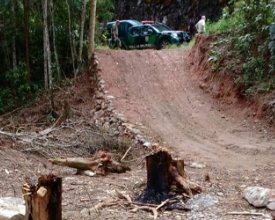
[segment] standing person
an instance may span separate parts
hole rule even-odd
[[[203,15],[199,21],[195,26],[197,30],[198,33],[201,34],[205,33],[205,25],[206,17]]]
[[[112,26],[111,30],[112,40],[115,45],[117,43],[121,49],[121,42],[119,38],[118,37],[118,27],[120,23],[119,19],[118,21],[117,19],[116,21]]]

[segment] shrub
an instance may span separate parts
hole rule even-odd
[[[249,94],[255,91],[260,92],[269,91],[275,87],[272,83],[274,83],[275,63],[275,11],[273,10],[275,6],[275,0],[268,1],[254,0],[247,0],[243,1],[235,1],[234,12],[229,15],[228,10],[225,8],[223,17],[216,23],[209,23],[209,33],[219,33],[223,39],[221,39],[213,43],[209,52],[209,62],[212,63],[212,68],[215,70],[233,70],[235,65],[242,68],[234,68],[240,72],[232,71],[231,73],[238,87],[242,87],[241,91],[245,91]],[[221,61],[226,60],[226,62]]]

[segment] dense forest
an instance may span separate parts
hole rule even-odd
[[[67,78],[73,78],[83,71],[87,65],[94,48],[104,45],[104,27],[107,21],[128,18],[140,20],[145,18],[165,22],[175,29],[184,29],[191,30],[202,14],[207,15],[207,34],[219,35],[218,41],[214,43],[208,56],[214,70],[223,73],[230,71],[243,94],[251,94],[256,91],[267,92],[274,89],[275,85],[274,75],[275,61],[275,0],[239,0],[225,1],[209,0],[205,1],[189,0],[161,0],[151,1],[147,0],[135,1],[101,0],[44,0],[40,1],[28,0],[0,0],[0,54],[1,58],[0,63],[0,114],[28,103],[42,91],[52,95],[53,86],[65,84]]]
[[[27,103],[32,100],[41,92],[45,92],[52,96],[53,85],[60,85],[64,83],[64,79],[73,78],[84,69],[88,59],[91,55],[95,46],[99,43],[101,32],[100,24],[104,21],[112,20],[114,7],[112,0],[95,0],[91,1],[85,0],[81,1],[69,0],[60,1],[48,0],[37,1],[29,0],[0,0],[0,55],[2,58],[0,61],[0,114],[8,111]]]

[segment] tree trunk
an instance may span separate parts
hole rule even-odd
[[[52,86],[52,77],[51,58],[50,43],[49,38],[48,23],[47,19],[48,15],[48,0],[42,0],[43,14],[43,32],[44,60],[44,73],[45,85],[45,89],[50,91],[51,108],[54,109],[54,102]]]
[[[95,31],[96,15],[96,8],[97,0],[92,0],[91,4],[90,13],[89,31],[89,39],[88,56],[88,60],[90,61],[94,52],[94,41]]]
[[[79,63],[82,62],[82,57],[83,43],[84,27],[85,23],[86,7],[88,0],[83,0],[83,4],[81,18],[81,27],[80,34],[79,45],[80,43],[79,48],[78,61]]]
[[[16,50],[15,35],[15,33],[12,37],[12,60],[13,70],[15,71],[17,68],[17,63]],[[12,25],[14,30],[16,30],[15,17],[15,7],[14,2],[13,0],[11,1],[12,15]]]
[[[70,45],[71,55],[73,70],[74,74],[76,74],[74,62],[75,58],[74,57],[73,39],[72,38],[71,21],[70,7],[67,0],[66,1],[68,13],[68,19],[69,25],[68,23],[69,35],[69,39]]]
[[[160,203],[168,198],[168,194],[170,190],[169,168],[172,161],[171,155],[164,151],[160,151],[156,153],[147,157],[146,158],[147,180],[147,186],[145,191],[138,199],[138,201],[142,201],[144,203],[160,204]]]
[[[53,2],[54,1],[50,0],[50,5],[49,9],[50,7],[51,19],[52,28],[53,40],[53,44],[54,54],[57,70],[57,77],[58,79],[56,80],[60,81],[61,79],[61,71],[59,61],[56,45],[56,38],[55,31],[54,14],[54,9]]]
[[[27,79],[27,82],[29,87],[31,86],[30,75],[30,66],[29,43],[29,35],[28,18],[28,0],[23,0],[24,14],[24,24],[25,40],[26,57]]]
[[[48,90],[49,88],[49,83],[48,66],[48,56],[47,51],[48,53],[47,46],[47,0],[42,0],[43,14],[43,40],[44,58],[44,84],[45,90]]]
[[[47,19],[47,9],[49,8],[46,8],[46,20],[45,25],[46,23],[45,29],[46,35],[46,43],[47,59],[47,69],[48,73],[49,87],[50,92],[51,108],[54,109],[55,109],[54,104],[53,90],[52,85],[52,74],[51,55],[50,44],[49,35]],[[47,3],[46,7],[48,5]]]
[[[46,176],[42,176],[37,179],[39,180],[33,180],[27,179],[22,188],[23,193],[26,206],[26,212],[24,220],[62,220],[62,178],[51,175]]]

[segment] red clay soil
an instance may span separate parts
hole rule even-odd
[[[115,97],[114,103],[118,110],[126,115],[130,122],[140,129],[144,135],[172,149],[178,156],[224,169],[252,169],[257,166],[272,162],[274,158],[273,137],[256,117],[253,122],[247,118],[251,110],[236,98],[232,82],[228,80],[221,83],[207,80],[207,77],[211,76],[211,69],[206,62],[207,58],[206,50],[208,42],[197,43],[191,51],[185,48],[158,51],[154,50],[120,51],[100,50],[96,52],[101,70],[100,74],[106,83],[105,89]]]
[[[140,130],[142,135],[149,141],[158,143],[169,148],[173,155],[184,159],[187,164],[192,161],[206,166],[201,169],[196,169],[186,166],[187,174],[191,180],[203,185],[206,189],[206,193],[219,197],[216,213],[217,219],[250,219],[251,216],[224,216],[227,211],[249,211],[253,209],[241,196],[241,191],[244,186],[258,186],[274,188],[275,146],[273,130],[258,118],[258,106],[254,107],[242,100],[238,99],[231,81],[227,79],[216,80],[207,62],[207,51],[211,39],[198,38],[192,49],[181,47],[175,49],[157,50],[134,50],[130,51],[102,49],[95,52],[99,64],[100,74],[105,83],[105,91],[114,97],[114,103],[117,111],[124,114],[130,123]],[[85,79],[76,84],[70,91],[68,97],[74,98],[70,102],[73,108],[82,112],[83,117],[79,119],[78,129],[67,129],[73,124],[68,124],[47,137],[58,140],[51,151],[35,150],[33,145],[24,146],[19,141],[0,134],[0,196],[21,196],[21,188],[24,177],[52,172],[63,177],[63,219],[147,219],[152,217],[150,213],[142,211],[137,213],[131,213],[121,205],[113,207],[107,207],[100,212],[90,211],[89,216],[85,218],[80,212],[106,200],[115,200],[114,189],[117,188],[132,196],[143,190],[146,183],[146,172],[144,167],[133,164],[132,171],[124,174],[111,174],[104,177],[75,176],[73,169],[49,165],[47,158],[57,156],[79,156],[77,147],[60,150],[58,139],[69,139],[80,129],[89,129],[90,111],[94,106],[89,80]],[[39,118],[39,111],[34,114],[21,115],[22,124],[14,125],[14,118],[1,117],[1,129],[6,130],[12,126],[18,128],[27,126],[33,117]],[[166,212],[161,213],[160,219],[187,219],[188,213]],[[203,181],[206,174],[210,177],[210,183]],[[48,124],[43,124],[39,130],[47,128]],[[30,148],[29,153],[20,150]],[[212,211],[208,210],[204,215],[210,215]],[[216,218],[199,217],[208,220]],[[36,130],[30,126],[29,130]],[[269,212],[261,209],[260,212]]]

